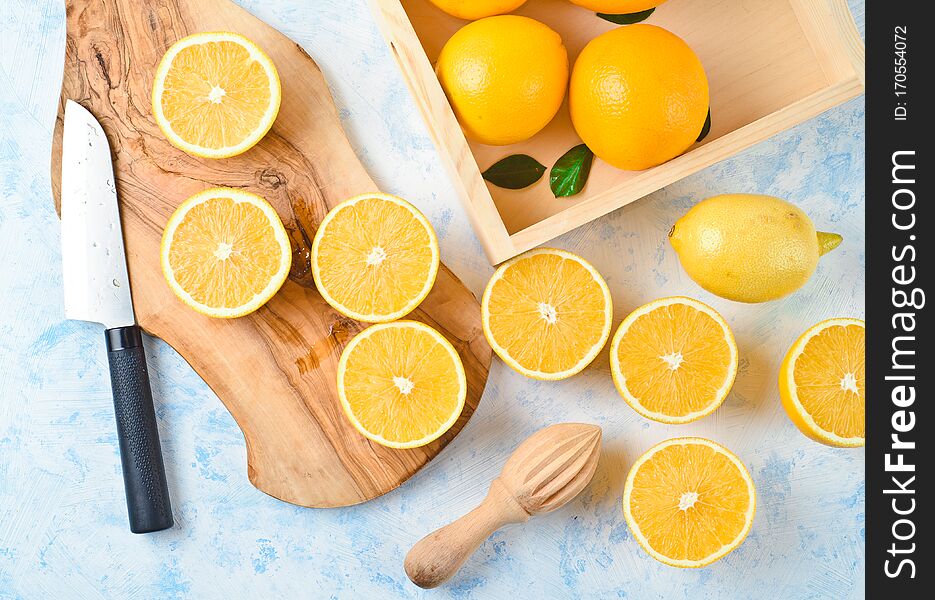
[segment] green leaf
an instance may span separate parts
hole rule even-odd
[[[700,142],[706,138],[710,131],[711,125],[711,111],[709,107],[706,119],[701,132],[696,142]]]
[[[495,163],[482,173],[484,179],[499,187],[509,189],[521,189],[536,183],[544,173],[547,168],[530,156],[523,154],[514,154],[506,157]]]
[[[594,154],[584,143],[572,148],[557,160],[550,172],[550,186],[553,193],[556,198],[576,195],[583,189],[587,181],[593,160]]]
[[[626,14],[615,14],[597,13],[597,16],[610,22],[621,25],[628,25],[641,22],[649,18],[655,10],[655,8],[650,8],[650,9],[636,13]]]

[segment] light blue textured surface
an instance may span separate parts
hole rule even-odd
[[[782,353],[807,326],[830,316],[864,316],[863,99],[859,99],[558,239],[554,245],[581,253],[606,276],[615,298],[615,323],[636,306],[662,295],[688,294],[710,303],[723,313],[737,334],[742,366],[731,396],[714,415],[685,427],[646,422],[625,405],[613,389],[605,354],[582,375],[560,383],[537,383],[520,377],[495,360],[483,402],[466,428],[437,459],[399,489],[364,505],[340,510],[308,510],[281,503],[252,488],[246,477],[243,436],[216,397],[175,352],[159,341],[148,340],[147,349],[177,525],[165,533],[133,537],[127,527],[106,364],[99,326],[63,321],[58,220],[52,208],[47,164],[64,47],[64,9],[62,0],[3,0],[0,10],[0,484],[0,598],[612,598],[861,598],[864,594],[864,450],[834,450],[806,440],[787,419],[779,403],[775,380]],[[241,5],[294,38],[319,62],[330,81],[351,140],[381,188],[409,197],[429,215],[441,238],[443,260],[478,294],[491,272],[364,0],[240,0]],[[679,435],[706,435],[731,447],[752,470],[760,501],[752,533],[740,549],[707,569],[683,571],[660,565],[643,553],[629,534],[619,506],[625,474],[634,458],[656,441]],[[789,299],[758,306],[736,305],[705,293],[684,274],[664,237],[669,227],[692,203],[712,194],[736,191],[770,193],[798,202],[822,229],[843,233],[844,245],[824,260],[809,285]],[[445,588],[425,593],[409,583],[401,567],[404,554],[421,535],[474,507],[517,443],[543,425],[560,421],[596,422],[604,428],[604,453],[592,486],[564,509],[495,534]],[[849,1],[859,24],[863,22],[864,0]]]

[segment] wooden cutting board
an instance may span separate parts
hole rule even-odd
[[[309,248],[318,225],[330,207],[351,196],[377,189],[347,141],[319,66],[297,44],[227,0],[66,0],[67,34],[62,100],[54,135],[52,162],[53,191],[58,207],[63,99],[75,99],[98,117],[109,139],[113,154],[136,314],[143,329],[171,344],[205,380],[230,411],[245,435],[248,478],[261,491],[285,501],[311,507],[335,507],[363,502],[398,487],[437,454],[454,437],[472,415],[486,383],[491,351],[482,333],[478,301],[443,264],[433,290],[411,317],[429,324],[445,334],[460,352],[467,373],[468,396],[462,417],[446,435],[426,447],[410,450],[386,449],[367,440],[347,422],[336,396],[336,363],[346,342],[365,326],[338,314],[317,294],[309,268]],[[212,186],[237,186],[263,196],[275,206],[291,237],[295,257],[288,282],[266,306],[248,317],[220,321],[199,315],[177,300],[164,282],[159,263],[159,244],[164,226],[175,208],[188,196]],[[283,97],[278,120],[263,141],[245,154],[225,160],[195,159],[174,148],[165,140],[152,118],[150,97],[154,70],[168,46],[190,33],[221,30],[246,34],[271,56],[281,76]]]

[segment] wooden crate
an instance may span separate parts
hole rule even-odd
[[[659,166],[640,172],[622,171],[596,159],[586,189],[578,195],[568,198],[553,198],[546,177],[525,190],[506,190],[485,182],[480,173],[502,157],[519,152],[530,154],[546,166],[580,141],[571,124],[566,105],[545,129],[526,142],[502,147],[487,146],[466,140],[432,67],[445,41],[465,23],[440,11],[427,0],[370,0],[375,14],[488,257],[494,265],[728,157],[862,93],[864,86],[864,48],[845,0],[670,0],[659,7],[647,22],[667,28],[685,39],[703,61],[710,83],[712,127],[708,137],[681,156]],[[545,22],[562,35],[572,63],[588,40],[617,26],[597,17],[594,13],[563,0],[530,0],[515,12]]]

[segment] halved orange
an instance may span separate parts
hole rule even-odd
[[[317,288],[327,303],[343,314],[356,320],[373,323],[386,322],[401,318],[416,308],[428,294],[434,284],[439,266],[439,248],[434,230],[424,215],[409,202],[391,195],[374,192],[354,197],[339,204],[328,213],[317,230],[311,250],[311,269]]]
[[[270,129],[279,111],[281,100],[280,80],[272,60],[250,40],[241,35],[228,32],[206,32],[185,37],[171,46],[162,59],[155,74],[152,97],[154,119],[170,143],[189,154],[209,158],[223,158],[241,154],[256,144]]]
[[[539,248],[524,253],[502,264],[496,271],[487,286],[482,301],[482,321],[485,334],[493,349],[507,365],[523,375],[541,380],[560,380],[578,373],[591,363],[606,343],[610,333],[612,316],[612,301],[607,284],[595,268],[582,258],[566,251],[549,248]]]
[[[259,196],[240,190],[225,188],[213,188],[190,197],[178,207],[166,225],[161,244],[161,264],[166,281],[177,296],[196,311],[212,317],[231,318],[251,313],[267,302],[285,282],[291,265],[291,246],[285,228],[272,206]]]
[[[741,544],[752,526],[756,502],[754,485],[748,470],[736,456],[724,447],[704,438],[685,437],[667,440],[653,447],[639,458],[629,472],[624,489],[623,508],[626,521],[637,542],[655,559],[672,566],[687,568],[703,567],[723,557]]]
[[[362,435],[382,445],[394,448],[412,448],[425,445],[441,436],[453,426],[463,409],[467,392],[465,372],[459,355],[449,341],[436,330],[420,322],[405,320],[371,326],[353,338],[343,351],[338,367],[337,380],[338,395],[348,419]]]
[[[685,297],[669,297],[653,301],[635,310],[621,323],[611,343],[610,364],[615,386],[630,406],[644,417],[661,422],[675,424],[691,422],[711,413],[721,405],[733,384],[738,368],[738,352],[732,332],[726,322],[714,309],[699,301]]]
[[[839,447],[856,447],[865,445],[865,407],[866,397],[865,364],[865,325],[863,320],[844,318],[825,320],[812,327],[799,337],[787,353],[780,368],[779,384],[782,403],[791,420],[809,438],[827,445]]]

